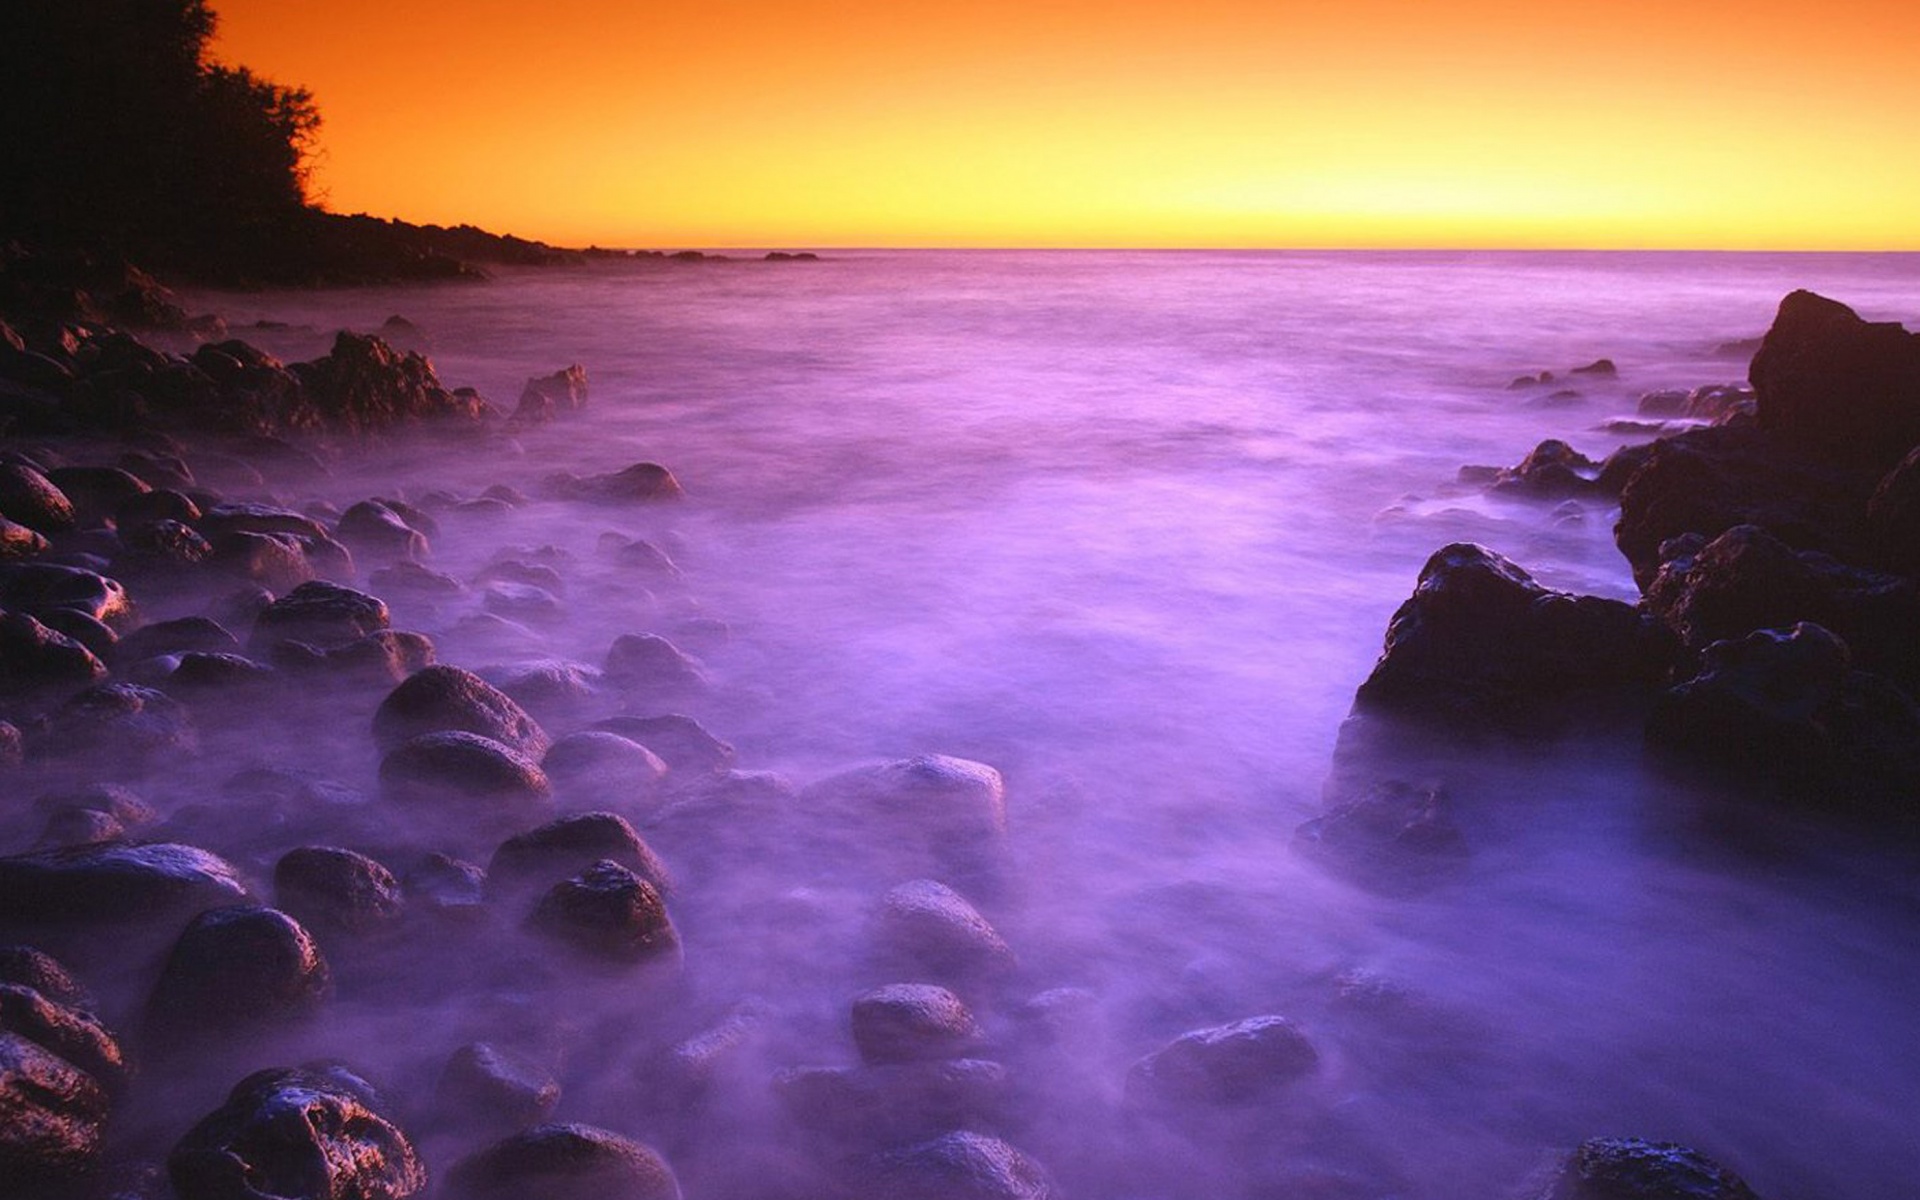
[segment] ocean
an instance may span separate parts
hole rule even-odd
[[[1738,381],[1781,296],[1800,286],[1920,328],[1920,256],[1611,253],[839,252],[812,262],[615,260],[434,287],[193,296],[244,337],[293,360],[323,353],[335,328],[371,331],[396,313],[413,323],[442,377],[510,408],[526,378],[579,362],[592,380],[587,409],[480,454],[463,443],[315,484],[337,501],[507,484],[537,497],[545,475],[663,462],[689,494],[668,516],[536,502],[445,528],[430,565],[464,577],[505,544],[552,562],[591,563],[607,530],[655,538],[687,573],[673,604],[609,572],[572,571],[562,618],[486,624],[393,606],[461,666],[601,660],[615,633],[693,627],[714,688],[693,713],[739,749],[739,766],[804,785],[859,762],[936,752],[988,763],[1004,773],[1017,885],[981,906],[1021,957],[1020,992],[983,1005],[982,1020],[1014,1061],[1017,1099],[1005,1132],[1076,1196],[1482,1197],[1512,1193],[1553,1150],[1599,1134],[1690,1143],[1738,1170],[1769,1200],[1904,1198],[1920,1173],[1920,1026],[1910,1008],[1920,965],[1920,893],[1910,859],[1855,834],[1676,789],[1629,752],[1584,747],[1516,752],[1456,787],[1475,849],[1463,877],[1431,892],[1388,896],[1327,873],[1293,852],[1292,830],[1317,812],[1341,722],[1428,554],[1455,540],[1485,543],[1555,588],[1632,600],[1608,501],[1499,498],[1459,479],[1462,465],[1514,465],[1540,440],[1558,437],[1595,459],[1657,431],[1636,409],[1643,393]],[[796,852],[722,863],[673,900],[686,934],[691,1015],[755,998],[772,1029],[722,1100],[730,1119],[666,1131],[623,1097],[622,1055],[575,1065],[562,1114],[642,1113],[625,1133],[675,1142],[688,1195],[788,1195],[754,1180],[805,1177],[805,1152],[765,1087],[781,1067],[851,1061],[844,1006],[869,980],[847,950],[875,896]],[[1188,1029],[1267,1012],[1295,1017],[1321,1052],[1319,1072],[1268,1126],[1142,1133],[1122,1094],[1128,1063]],[[1053,992],[1073,997],[1070,1067],[1020,1075],[1021,1015]],[[1418,1020],[1382,1029],[1345,1002],[1373,986],[1409,998]],[[449,1026],[472,1027],[491,1002],[454,994]],[[1605,357],[1618,376],[1573,373]]]

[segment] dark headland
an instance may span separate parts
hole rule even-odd
[[[712,1161],[726,1122],[704,1102],[767,1033],[758,1009],[676,1015],[688,954],[669,902],[772,845],[799,845],[891,886],[875,921],[876,955],[893,979],[848,1001],[860,1066],[785,1070],[769,1086],[807,1150],[768,1196],[1035,1198],[1057,1194],[1044,1167],[1016,1149],[1020,1090],[1044,1076],[1077,1011],[1070,988],[1022,998],[1018,952],[985,915],[1008,890],[1004,794],[992,766],[934,755],[854,770],[797,793],[777,777],[735,769],[735,749],[686,714],[707,685],[691,645],[713,621],[619,636],[598,668],[558,666],[481,677],[393,619],[481,595],[492,620],[555,604],[572,566],[523,554],[463,581],[430,565],[442,522],[480,523],[542,495],[629,515],[683,502],[680,480],[654,462],[586,478],[556,472],[467,495],[386,488],[340,507],[307,491],[332,470],[422,439],[485,455],[517,430],[570,418],[589,402],[587,370],[540,363],[511,408],[443,382],[400,320],[376,334],[341,333],[325,357],[285,364],[180,304],[153,276],[240,286],[460,278],[490,265],[564,265],[583,256],[515,238],[326,213],[307,203],[300,157],[318,119],[310,96],[206,61],[211,14],[201,3],[21,0],[3,20],[3,111],[59,114],[0,130],[0,912],[0,1191],[45,1198],[677,1197],[676,1161]],[[1648,415],[1697,417],[1696,426],[1591,463],[1556,441],[1477,479],[1513,495],[1617,497],[1616,540],[1643,592],[1637,604],[1554,592],[1477,544],[1438,549],[1393,621],[1336,752],[1323,814],[1299,830],[1301,851],[1393,897],[1448,880],[1476,851],[1471,757],[1596,740],[1764,808],[1912,838],[1920,785],[1920,336],[1795,291],[1751,359],[1752,390],[1648,397]],[[1331,1049],[1286,1016],[1253,1014],[1178,1037],[1109,1083],[1138,1122],[1214,1130],[1326,1069]],[[1732,1169],[1652,1137],[1596,1136],[1513,1189],[1526,1200],[1753,1200]],[[657,1019],[644,1069],[646,1146],[607,1104],[560,1123],[566,1054],[595,1056],[618,1031],[545,1006],[610,991]],[[394,995],[494,988],[493,1025],[432,1035],[460,1048],[410,1072],[418,1032],[378,1020]],[[326,1014],[357,1014],[358,1042],[268,1066],[254,1056]],[[665,596],[686,584],[667,547],[617,535],[602,550]],[[260,753],[302,738],[327,741],[327,766]],[[155,327],[200,340],[190,351],[148,344]],[[987,1035],[1017,1011],[1026,1034]]]

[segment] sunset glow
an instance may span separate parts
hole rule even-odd
[[[1920,249],[1920,166],[1910,125],[1920,109],[1920,7],[1892,0],[1822,7],[1768,0],[1742,4],[1367,0],[1341,4],[1198,0],[1184,5],[1047,0],[944,3],[802,0],[555,0],[547,5],[309,0],[221,0],[220,54],[315,93],[325,118],[315,183],[331,209],[484,227],[563,243],[615,245],[1470,246]]]

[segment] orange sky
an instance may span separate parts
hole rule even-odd
[[[1500,246],[1920,249],[1920,3],[1904,0],[1694,2],[1507,0],[573,0],[218,0],[221,57],[315,92],[325,120],[316,179],[330,208],[441,223],[465,222],[561,243],[627,246]]]

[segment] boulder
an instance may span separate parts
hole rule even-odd
[[[1320,1064],[1317,1049],[1293,1021],[1279,1015],[1263,1015],[1187,1033],[1133,1065],[1126,1080],[1129,1096],[1152,1103],[1236,1105],[1251,1102],[1314,1073]]]
[[[442,385],[430,361],[418,353],[399,352],[377,337],[340,331],[328,356],[310,362],[293,364],[290,371],[300,381],[304,402],[286,423],[301,432],[336,432],[363,436],[431,420],[479,421],[493,415],[491,406],[472,392],[450,391]]]
[[[132,664],[154,656],[183,654],[189,652],[222,653],[237,652],[241,649],[239,641],[219,622],[205,616],[190,616],[143,626],[122,637],[116,647],[116,660],[123,664]]]
[[[512,699],[475,674],[453,666],[440,665],[423,668],[393,689],[375,712],[372,728],[377,744],[386,751],[420,734],[462,730],[497,742],[536,760],[547,752],[551,742],[538,724]]]
[[[0,562],[0,607],[40,616],[57,609],[73,609],[116,629],[129,625],[135,616],[131,600],[119,582],[84,568],[41,562]]]
[[[280,908],[323,936],[333,933],[355,936],[371,934],[398,924],[404,910],[399,883],[383,865],[359,853],[336,847],[300,847],[283,855],[274,868],[275,900]]]
[[[609,812],[593,812],[566,816],[502,842],[494,854],[487,871],[489,887],[504,895],[530,890],[544,891],[556,882],[570,878],[606,860],[629,869],[662,893],[670,890],[667,868],[624,818]]]
[[[331,972],[319,948],[305,928],[287,914],[265,907],[234,906],[204,911],[185,928],[169,954],[147,1005],[147,1031],[163,1046],[176,1047],[187,1042],[217,1041],[302,1021],[315,1013],[331,992]]]
[[[969,1130],[952,1131],[927,1141],[879,1155],[865,1163],[854,1194],[861,1200],[884,1200],[910,1196],[917,1200],[1050,1200],[1058,1194],[1043,1168],[1015,1147],[999,1138]]]
[[[211,907],[239,903],[247,894],[231,866],[217,856],[195,847],[170,844],[94,846],[38,852],[0,859],[0,923],[165,923]]]
[[[896,983],[873,989],[855,998],[851,1011],[851,1031],[863,1062],[870,1066],[914,1061],[963,1057],[978,1045],[982,1036],[970,1010],[958,996],[942,986],[920,983]]]
[[[233,532],[206,539],[205,561],[228,574],[257,584],[271,591],[286,591],[315,579],[317,571],[307,552],[307,542],[293,535],[241,532]],[[190,545],[185,548],[188,554],[196,553],[198,548]]]
[[[404,1132],[371,1106],[363,1090],[344,1086],[338,1073],[280,1069],[257,1072],[237,1084],[223,1105],[196,1124],[173,1149],[167,1160],[168,1173],[178,1200],[264,1200],[268,1197],[308,1200],[398,1200],[423,1194],[429,1175]]]
[[[1458,543],[1437,550],[1424,567],[1413,595],[1393,614],[1382,655],[1356,695],[1355,711],[1389,713],[1452,728],[1530,732],[1565,716],[1569,698],[1610,694],[1629,699],[1661,682],[1675,655],[1671,636],[1654,620],[1622,602],[1549,591],[1504,557],[1477,545]]]
[[[1681,1145],[1622,1138],[1595,1138],[1582,1143],[1546,1180],[1535,1200],[1758,1200],[1753,1191],[1734,1173],[1695,1150]]]
[[[563,472],[548,477],[545,481],[548,491],[561,499],[607,503],[657,503],[678,501],[685,497],[684,489],[668,468],[657,463],[639,462],[618,471],[584,478]]]
[[[1302,824],[1296,832],[1293,845],[1303,853],[1366,882],[1391,890],[1419,886],[1454,871],[1468,857],[1467,843],[1451,816],[1443,789],[1393,780],[1376,782],[1349,795],[1334,797],[1325,813]]]
[[[379,771],[383,794],[396,803],[439,810],[444,816],[484,830],[500,826],[522,826],[542,819],[551,811],[552,785],[534,762],[499,742],[461,730],[419,735],[393,748],[383,759]]]
[[[128,471],[116,467],[94,466],[70,466],[51,469],[46,476],[72,503],[76,523],[84,528],[99,526],[111,521],[121,506],[151,491],[151,486]]]
[[[459,1047],[451,1056],[440,1074],[435,1094],[435,1111],[441,1123],[464,1129],[503,1131],[525,1129],[547,1120],[560,1099],[561,1087],[550,1071],[490,1043],[478,1042]]]
[[[679,938],[658,889],[618,862],[601,861],[573,879],[557,884],[542,898],[528,922],[535,931],[598,960],[621,966],[679,962],[681,950]]]
[[[0,462],[0,515],[43,535],[55,535],[74,528],[76,516],[71,500],[43,473],[29,466],[12,462]]]
[[[654,634],[625,634],[616,638],[609,649],[604,666],[604,676],[607,681],[625,690],[645,693],[652,697],[676,697],[699,692],[707,686],[707,678],[702,665],[666,639]]]
[[[123,1089],[129,1069],[117,1039],[93,1015],[49,997],[27,985],[0,983],[0,1033],[25,1038],[83,1071],[110,1095]]]
[[[0,562],[22,561],[44,555],[50,549],[47,539],[39,533],[27,526],[0,515]]]
[[[29,1039],[0,1031],[0,1178],[18,1188],[71,1186],[84,1178],[97,1162],[110,1103],[104,1090],[82,1070]]]
[[[588,382],[585,367],[575,364],[547,376],[528,379],[512,418],[519,423],[535,423],[550,420],[556,415],[574,413],[585,407],[588,399]]]
[[[680,1200],[681,1192],[670,1166],[655,1150],[606,1130],[579,1124],[547,1124],[530,1129],[487,1147],[454,1166],[448,1185],[449,1200],[653,1200]]]
[[[0,982],[30,988],[56,1003],[83,1010],[91,1010],[94,1001],[59,961],[44,952],[33,947],[20,945],[0,945]]]
[[[426,534],[413,526],[388,505],[376,500],[365,500],[352,505],[342,515],[336,527],[337,538],[359,554],[374,558],[410,560],[427,557],[430,548]]]
[[[1801,289],[1785,296],[1748,372],[1756,392],[1759,428],[1804,450],[1838,460],[1889,467],[1920,442],[1920,337],[1891,322],[1868,323],[1845,305]]]
[[[106,676],[107,668],[93,652],[75,640],[53,630],[27,614],[0,611],[0,696],[23,697],[71,692],[91,685]]]
[[[1867,513],[1870,543],[1875,561],[1909,576],[1920,575],[1920,448],[1915,448],[1879,481],[1869,502]]]
[[[646,803],[655,795],[669,768],[649,748],[621,735],[601,730],[588,730],[571,734],[555,742],[542,760],[542,767],[561,793],[592,801]]]
[[[882,898],[873,921],[873,937],[878,959],[887,967],[906,976],[961,983],[995,980],[1009,976],[1017,964],[1012,950],[991,923],[961,894],[937,880],[917,879],[892,887]]]
[[[1561,498],[1595,492],[1601,465],[1576,451],[1564,441],[1550,439],[1539,443],[1516,467],[1500,470],[1491,487],[1498,493],[1544,498]]]
[[[722,772],[731,769],[735,760],[735,750],[732,745],[716,737],[693,718],[678,713],[651,717],[616,716],[598,722],[593,728],[614,733],[639,743],[658,756],[672,772],[690,776]]]
[[[386,604],[377,598],[337,584],[315,581],[303,583],[269,604],[256,620],[250,644],[266,649],[283,640],[301,641],[323,649],[341,646],[390,627],[390,615]]]
[[[187,710],[173,698],[153,688],[111,681],[78,693],[53,714],[51,735],[47,739],[48,752],[69,759],[86,759],[111,764],[125,771],[145,771],[177,765],[179,760],[199,752],[198,733]]]

